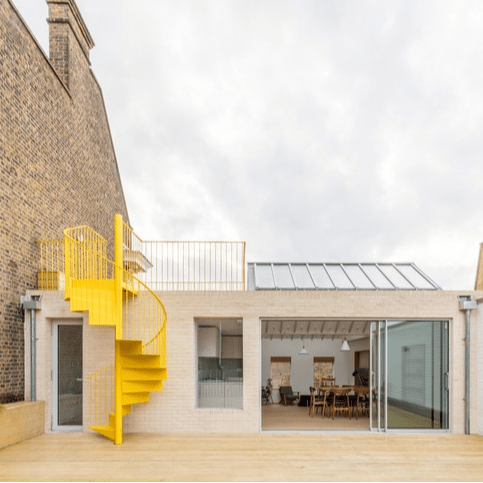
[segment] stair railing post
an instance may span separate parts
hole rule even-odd
[[[70,261],[70,245],[68,237],[64,231],[64,292],[66,298],[70,298],[70,287],[71,289],[70,282],[71,284],[70,275],[70,268],[71,270]]]
[[[116,213],[115,218],[115,283],[116,325],[115,356],[115,436],[114,440],[115,444],[122,444],[123,431],[122,408],[122,366],[121,347],[120,343],[122,339],[122,303],[123,251],[123,229],[122,216]]]
[[[116,340],[122,340],[122,293],[123,271],[123,223],[121,214],[116,214],[115,217],[115,283],[116,323]]]

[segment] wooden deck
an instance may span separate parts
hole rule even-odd
[[[270,433],[243,435],[181,435],[127,434],[123,446],[118,446],[98,435],[90,433],[56,433],[42,435],[0,450],[0,481],[7,481],[184,481],[483,481],[483,437],[445,434],[410,434],[288,433],[278,434]]]

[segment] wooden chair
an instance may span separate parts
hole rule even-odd
[[[357,399],[355,411],[356,419],[358,419],[358,415],[366,413],[369,414],[370,409],[369,406],[370,402],[369,393],[369,387],[356,386],[354,389],[357,395]]]
[[[322,376],[321,381],[321,386],[335,386],[335,381],[336,381],[335,377],[327,376]]]
[[[352,413],[350,405],[349,394],[351,390],[350,388],[338,388],[332,387],[331,392],[334,396],[332,408],[332,420],[334,418],[336,411],[341,413],[346,411],[351,420]]]
[[[299,392],[293,392],[292,387],[290,386],[281,386],[279,389],[280,399],[280,403],[286,405],[290,405],[299,398]]]
[[[317,396],[316,391],[314,387],[310,387],[310,404],[309,415],[312,416],[317,413],[319,407],[321,407],[322,417],[324,417],[324,413],[326,409],[327,402],[326,397],[327,392],[325,390],[323,396]]]

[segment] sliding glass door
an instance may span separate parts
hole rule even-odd
[[[372,396],[371,417],[371,429],[377,431],[415,429],[449,429],[449,424],[449,362],[448,358],[449,350],[448,333],[449,325],[448,321],[417,321],[393,320],[373,322],[371,326],[371,392]]]

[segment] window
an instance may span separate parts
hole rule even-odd
[[[224,320],[220,321],[198,320],[196,324],[197,348],[198,389],[197,394],[197,408],[234,408],[242,409],[243,405],[243,325],[241,320]]]
[[[313,370],[313,383],[316,387],[320,385],[324,378],[329,377],[333,377],[334,357],[314,357]]]
[[[271,357],[271,374],[273,389],[277,389],[282,386],[291,386],[291,381],[290,377],[291,375],[291,357]]]

